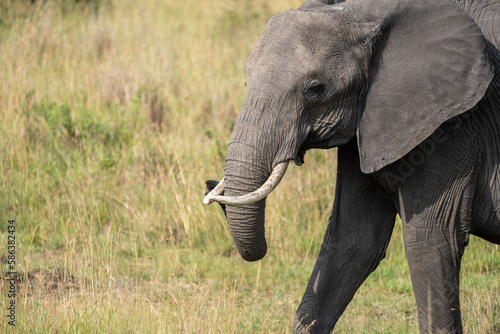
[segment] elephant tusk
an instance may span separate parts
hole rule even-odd
[[[271,174],[264,184],[259,188],[253,192],[242,196],[221,196],[224,190],[223,186],[224,178],[219,183],[210,193],[206,195],[203,201],[204,204],[208,205],[214,202],[214,201],[223,204],[237,206],[245,205],[254,203],[264,198],[274,190],[281,180],[285,173],[288,166],[288,161],[276,165]]]
[[[209,205],[213,203],[214,202],[213,197],[216,196],[223,194],[224,190],[224,178],[222,178],[220,182],[206,195],[203,201],[204,204]]]

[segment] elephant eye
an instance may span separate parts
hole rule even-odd
[[[320,97],[325,91],[325,85],[321,83],[313,83],[313,84],[309,86],[306,90],[304,94],[306,98],[311,99],[315,99]]]

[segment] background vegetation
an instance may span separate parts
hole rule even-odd
[[[0,331],[94,333],[288,333],[321,243],[334,196],[335,150],[309,152],[304,167],[291,167],[278,189],[269,197],[267,231],[270,249],[266,258],[258,263],[245,263],[237,254],[220,208],[201,205],[205,178],[222,178],[227,142],[244,96],[244,63],[270,15],[276,11],[299,7],[301,0],[252,1],[148,0],[144,1],[78,0],[1,0],[0,5],[0,223],[1,277],[7,277],[7,220],[16,220],[17,316],[15,329],[7,324],[7,281],[0,281]],[[398,222],[386,259],[360,290],[337,326],[338,333],[413,333],[417,331],[416,310]],[[465,328],[468,333],[500,333],[500,248],[472,237],[463,262],[462,304]]]

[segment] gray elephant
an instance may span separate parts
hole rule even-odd
[[[385,0],[381,1],[355,0],[344,2],[314,0],[305,2],[299,9],[278,13],[269,20],[246,64],[247,94],[228,146],[224,180],[205,199],[205,203],[216,201],[224,204],[230,229],[238,251],[246,261],[256,261],[265,256],[267,250],[264,225],[265,198],[279,182],[290,160],[301,166],[306,151],[313,148],[327,149],[338,146],[337,186],[333,209],[320,253],[295,318],[294,331],[298,333],[330,333],[359,287],[384,257],[393,230],[396,213],[402,218],[404,243],[417,305],[420,333],[462,333],[459,294],[459,274],[462,255],[471,234],[499,244],[500,237],[500,2],[493,0]]]

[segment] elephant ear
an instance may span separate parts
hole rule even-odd
[[[370,85],[364,109],[360,114],[357,133],[361,164],[361,168],[364,173],[371,173],[400,159],[427,138],[444,122],[474,107],[484,95],[493,76],[493,72],[484,38],[478,26],[461,9],[446,1],[428,0],[411,1],[401,0],[387,0],[379,2],[365,2],[353,0],[346,3],[352,5],[354,13],[362,16],[366,26],[377,27],[378,33],[374,40],[374,49],[370,66]]]

